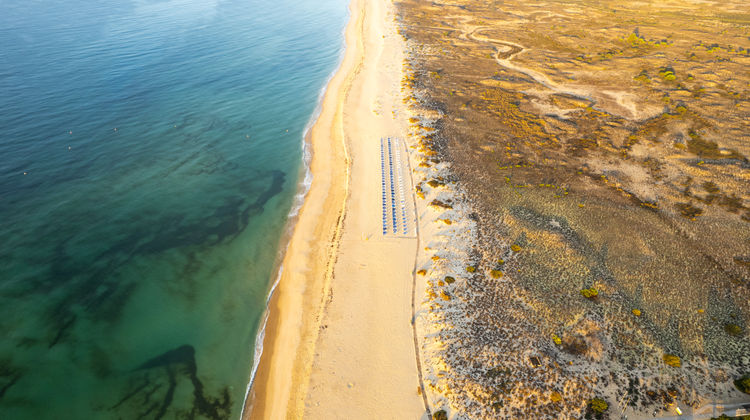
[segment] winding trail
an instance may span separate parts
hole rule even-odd
[[[411,306],[411,318],[410,323],[411,325],[417,374],[420,392],[424,406],[425,412],[428,419],[432,419],[432,414],[427,395],[427,391],[424,383],[424,379],[421,353],[419,345],[419,336],[417,331],[416,320],[417,315],[416,310],[417,278],[417,270],[419,251],[422,247],[422,239],[420,233],[420,221],[416,198],[413,187],[409,189],[413,192],[410,195],[412,199],[415,219],[415,232],[417,243],[414,255],[414,263],[412,271]],[[411,157],[408,152],[406,162],[410,174],[414,174],[411,162]]]
[[[653,113],[644,110],[638,111],[637,96],[624,91],[598,90],[591,88],[573,86],[554,82],[546,75],[538,71],[514,63],[513,59],[529,49],[519,44],[510,41],[492,38],[482,35],[481,31],[493,29],[489,26],[480,26],[467,31],[462,31],[465,39],[500,47],[494,58],[499,65],[507,69],[521,73],[531,78],[535,82],[543,86],[556,94],[566,95],[591,102],[593,107],[597,107],[606,112],[630,120],[638,120],[652,117]],[[612,109],[613,106],[620,109]],[[605,106],[604,102],[608,102]]]
[[[508,69],[519,72],[528,76],[538,83],[558,94],[564,94],[589,101],[596,102],[594,98],[590,96],[588,90],[566,86],[562,86],[554,82],[541,72],[517,65],[511,62],[512,59],[528,49],[518,44],[508,41],[489,38],[478,33],[484,30],[491,29],[491,27],[478,27],[467,34],[468,39],[494,45],[499,45],[505,47],[499,49],[495,56],[495,60],[502,66]]]

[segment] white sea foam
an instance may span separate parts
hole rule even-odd
[[[310,167],[312,156],[311,146],[308,140],[313,126],[318,119],[322,111],[322,103],[328,86],[342,65],[345,51],[345,26],[341,34],[341,45],[335,68],[326,79],[318,95],[316,107],[305,127],[301,141],[301,145],[303,153],[302,166],[304,170],[301,178],[298,182],[298,191],[295,195],[292,206],[288,215],[283,237],[285,245],[279,249],[277,256],[278,269],[276,277],[270,289],[266,299],[266,305],[263,315],[263,320],[256,336],[254,348],[253,364],[249,381],[247,385],[240,415],[240,419],[244,418],[245,407],[256,376],[263,350],[263,345],[269,313],[269,303],[280,281],[283,270],[283,258],[287,251],[297,218],[312,184],[313,176]],[[351,14],[348,12],[347,21],[351,18]]]

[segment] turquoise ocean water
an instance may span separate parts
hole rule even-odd
[[[256,335],[261,323],[284,228],[303,173],[302,137],[319,102],[320,92],[339,60],[347,11],[347,0],[254,0],[38,1],[0,0],[0,336],[0,419],[238,418],[251,372]]]

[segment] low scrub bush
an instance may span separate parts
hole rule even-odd
[[[742,393],[750,394],[750,375],[746,375],[734,381],[734,384],[739,391],[744,392]]]
[[[608,403],[604,400],[600,398],[593,398],[587,402],[587,406],[590,411],[594,414],[598,416],[602,415],[602,414],[608,410]]]
[[[668,365],[674,367],[681,367],[681,362],[680,357],[672,354],[664,354],[663,357],[664,362]]]
[[[740,337],[743,333],[743,329],[739,326],[735,324],[729,323],[728,323],[724,325],[724,330],[729,334],[733,336]]]
[[[586,289],[582,289],[580,292],[582,296],[588,299],[593,299],[597,297],[598,297],[598,290],[595,288],[590,288]]]
[[[429,204],[432,206],[447,209],[451,209],[453,208],[451,204],[435,199]]]
[[[554,403],[560,402],[562,399],[562,395],[558,392],[552,392],[550,395],[550,401]]]

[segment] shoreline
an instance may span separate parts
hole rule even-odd
[[[412,326],[413,313],[414,265],[418,246],[416,209],[412,208],[414,193],[409,162],[408,122],[411,111],[403,100],[402,82],[405,44],[397,29],[395,7],[388,1],[363,1],[354,24],[357,37],[355,45],[347,36],[347,46],[356,46],[359,57],[346,91],[340,99],[343,136],[349,157],[345,221],[339,237],[341,245],[330,265],[332,271],[323,291],[325,303],[320,314],[316,341],[311,346],[312,357],[303,397],[303,417],[315,419],[350,418],[354,412],[381,418],[424,418],[428,411],[420,392],[421,387]],[[386,227],[386,193],[386,166],[390,168],[391,207],[401,203],[398,223],[395,206]],[[387,148],[387,158],[381,156]]]
[[[246,400],[243,418],[346,418],[359,411],[385,417],[424,418],[427,411],[422,394],[416,343],[412,324],[415,263],[418,244],[417,232],[406,234],[406,217],[403,234],[384,235],[380,211],[380,139],[396,137],[396,158],[411,173],[407,119],[411,111],[402,101],[404,41],[396,29],[394,6],[387,1],[352,0],[349,6],[350,15],[345,31],[345,48],[339,67],[326,88],[319,115],[310,132],[312,183],[302,206],[282,264],[283,270],[268,306],[268,317],[259,365]],[[410,191],[409,201],[413,202],[412,174],[407,172],[405,185],[398,179],[401,190]],[[415,226],[417,222],[416,209],[412,209]]]
[[[324,298],[319,293],[324,287],[328,263],[335,255],[334,242],[343,219],[346,190],[333,182],[334,175],[345,175],[348,183],[346,153],[340,126],[341,108],[353,75],[354,59],[359,53],[355,48],[356,24],[362,12],[361,0],[352,0],[349,6],[349,19],[344,34],[343,53],[338,66],[326,84],[315,121],[307,132],[305,143],[310,159],[304,170],[313,178],[298,209],[277,277],[269,296],[259,362],[249,385],[241,418],[293,418],[301,416],[301,404],[305,395],[301,391],[307,379],[304,366],[309,364],[316,328],[311,328],[317,323]],[[340,209],[334,213],[323,211],[324,207]],[[297,267],[305,266],[310,263],[309,269],[300,271]],[[325,238],[333,238],[329,243]],[[322,212],[326,216],[318,217]]]
[[[306,124],[301,141],[302,153],[302,162],[300,166],[301,171],[298,176],[297,187],[292,206],[288,214],[274,265],[274,279],[268,291],[261,323],[255,338],[254,349],[254,358],[249,380],[246,387],[240,418],[245,418],[246,409],[251,406],[251,393],[263,353],[268,320],[270,315],[270,303],[279,284],[284,268],[283,263],[293,236],[301,211],[312,184],[313,175],[310,168],[312,157],[311,131],[321,115],[324,99],[331,81],[340,70],[346,50],[345,34],[346,26],[342,33],[341,50],[336,66],[327,78],[319,93],[316,107]]]

